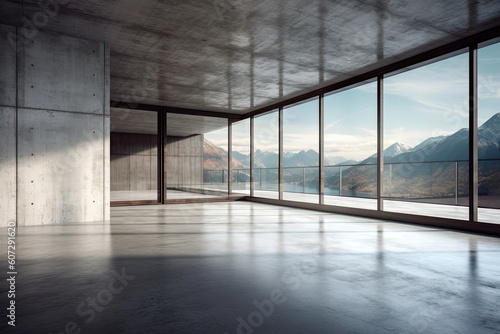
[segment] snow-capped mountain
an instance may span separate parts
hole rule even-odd
[[[443,141],[447,136],[437,136],[435,137],[431,137],[425,140],[413,148],[412,151],[417,151],[426,147],[430,145],[436,145]]]
[[[462,160],[468,160],[469,148],[469,129],[464,128],[448,136],[430,138],[424,141],[415,147],[421,147],[420,149],[407,152],[385,160],[388,162],[412,162]],[[497,113],[482,125],[478,130],[478,155],[479,159],[487,159],[500,157],[500,113]]]
[[[386,163],[395,162],[418,162],[464,160],[468,160],[468,143],[469,133],[468,129],[462,129],[448,136],[440,136],[428,138],[412,148],[402,143],[396,142],[384,150],[384,160]],[[500,157],[500,113],[497,113],[482,125],[478,130],[478,155],[480,159],[488,159]],[[307,151],[301,151],[297,153],[289,152],[284,152],[284,166],[290,167],[313,166],[318,166],[319,154],[314,150],[311,149]],[[257,167],[266,168],[278,168],[278,154],[274,152],[265,152],[258,149],[255,153],[255,163]],[[241,167],[249,166],[249,156],[238,152],[233,152],[233,159],[236,159]],[[227,152],[212,145],[206,142],[206,146],[209,152],[213,152],[215,156],[220,155],[225,156],[227,162]],[[346,164],[345,158],[341,157],[331,157],[325,159],[325,165]],[[360,162],[359,164],[376,163],[376,154]],[[210,162],[215,163],[214,160],[220,160],[218,164],[223,165],[224,158],[214,159]],[[351,161],[354,165],[356,162]]]
[[[344,163],[350,160],[342,156],[330,156],[325,158],[325,164],[330,165],[335,165]],[[352,163],[352,160],[351,161]]]
[[[478,155],[480,159],[485,159],[500,158],[500,113],[497,113],[482,125],[478,130]]]
[[[400,154],[412,151],[412,149],[410,146],[397,142],[396,142],[384,150],[384,157],[394,157]]]

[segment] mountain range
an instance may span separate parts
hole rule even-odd
[[[227,169],[228,163],[228,155],[227,151],[222,148],[217,146],[211,142],[205,139],[204,142],[204,170],[218,170]],[[232,160],[232,164],[233,168],[248,168],[246,165],[233,156]]]
[[[465,199],[468,194],[468,151],[469,129],[461,129],[450,135],[427,138],[413,148],[401,143],[396,142],[384,150],[384,161],[386,165],[384,169],[384,196],[396,198],[439,198],[454,197],[456,193]],[[342,192],[364,196],[375,196],[377,185],[377,155],[375,154],[359,162],[339,157],[330,157],[325,159],[325,165],[344,166],[341,176],[339,168],[325,168],[325,188],[336,189],[342,184]],[[500,134],[500,113],[496,113],[478,129],[478,159],[498,159],[493,161],[480,161],[479,166],[479,194],[483,196],[500,196]],[[228,156],[227,151],[206,140],[204,166],[206,170],[227,169]],[[318,166],[319,154],[314,150],[296,152],[284,152],[284,167],[295,167]],[[308,187],[317,187],[319,179],[313,172],[303,180],[303,174],[293,170],[284,170],[285,182]],[[246,183],[249,179],[250,156],[233,150],[232,166],[236,169],[248,169],[237,174],[238,180]],[[278,168],[278,153],[258,150],[255,153],[255,167],[260,168]],[[497,207],[498,203],[482,205]],[[276,175],[272,173],[274,180],[269,182],[276,182]],[[457,160],[462,162],[455,164]]]
[[[319,158],[319,154],[313,149],[306,151],[301,151],[297,153],[284,152],[284,167],[295,167],[318,166]],[[216,146],[205,139],[205,145],[207,149],[205,156],[205,169],[227,169],[227,151],[221,148]],[[265,151],[256,150],[254,155],[256,168],[278,168],[278,161],[279,157],[277,153]],[[250,156],[233,150],[233,168],[249,168],[250,164]],[[348,160],[343,157],[336,156],[329,158],[325,158],[326,165],[348,164],[357,163],[352,160]]]
[[[468,143],[469,133],[468,129],[461,129],[450,135],[427,138],[413,148],[404,144],[397,142],[388,147],[384,151],[384,163],[422,162],[462,160],[468,160]],[[500,158],[500,113],[496,113],[478,129],[478,159]],[[293,167],[318,166],[319,154],[314,149],[295,153],[289,152],[284,152],[284,167]],[[205,169],[227,169],[227,151],[205,140]],[[255,167],[260,168],[278,168],[278,153],[255,150]],[[377,154],[375,154],[360,162],[358,162],[337,156],[325,158],[325,165],[338,165],[371,164],[376,163]],[[250,156],[233,150],[233,168],[249,168],[250,162]]]
[[[428,138],[413,148],[396,143],[392,145],[384,151],[384,163],[393,165],[384,168],[385,172],[384,193],[386,197],[403,198],[435,198],[454,197],[456,191],[459,196],[468,196],[469,129],[461,129],[450,135]],[[492,161],[484,161],[488,159],[500,159],[500,113],[496,113],[478,129],[478,159],[484,160],[479,162],[479,194],[487,196],[500,195],[500,160]],[[348,169],[343,174],[343,189],[355,192],[361,192],[373,194],[376,192],[376,169],[371,166],[359,167],[368,164],[376,164],[376,154]],[[335,186],[339,181],[338,175],[325,176],[325,186]],[[493,204],[482,204],[490,207]],[[454,161],[462,161],[455,165]]]
[[[424,141],[411,150],[392,157],[384,158],[385,162],[422,162],[456,160],[469,160],[469,129],[464,128],[448,136],[443,136],[430,138]],[[496,159],[500,158],[500,113],[497,113],[482,125],[478,129],[478,159]]]

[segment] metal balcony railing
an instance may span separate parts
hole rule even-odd
[[[468,172],[469,164],[468,160],[444,160],[440,161],[410,162],[393,162],[384,164],[384,177],[383,198],[392,199],[432,201],[441,198],[446,198],[448,204],[460,205],[461,199],[468,197]],[[324,166],[325,182],[325,195],[348,196],[376,198],[377,163],[372,163],[366,164],[344,164]],[[284,192],[319,194],[319,166],[304,166],[302,167],[283,167],[283,174]],[[279,168],[254,168],[254,190],[278,191]],[[500,185],[500,159],[479,159],[480,188],[486,185],[480,182],[492,182],[491,178],[497,177]],[[238,168],[232,170],[232,186],[234,190],[250,188],[250,168]],[[228,170],[204,170],[204,184],[223,184],[228,182]],[[500,202],[492,207],[500,207]]]

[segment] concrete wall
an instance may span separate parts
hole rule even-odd
[[[111,135],[111,191],[148,190],[157,190],[157,135],[124,133],[112,132]]]
[[[200,188],[203,183],[203,147],[204,139],[203,135],[194,135],[196,136],[182,137],[178,137],[168,136],[166,146],[166,162],[167,188]]]
[[[0,145],[0,201],[1,205],[0,226],[5,226],[9,219],[17,220],[18,225],[58,224],[76,222],[109,220],[109,51],[103,43],[88,41],[60,35],[39,32],[31,39],[26,38],[13,27],[0,25],[0,128],[3,136]],[[13,46],[10,42],[9,33],[17,34],[17,41]]]
[[[16,33],[15,27],[0,25],[0,129],[0,226],[6,226],[8,221],[16,219],[16,114],[16,50],[10,46],[8,36]]]
[[[1,133],[0,145],[0,226],[6,226],[8,221],[12,220],[16,220],[16,135],[16,111],[14,107],[0,107],[0,135]]]

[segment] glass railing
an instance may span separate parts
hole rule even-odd
[[[384,170],[383,199],[463,206],[468,206],[469,191],[468,186],[469,164],[468,160],[453,160],[449,161],[407,162],[384,163]],[[324,166],[324,177],[325,183],[324,192],[325,196],[334,196],[368,198],[376,198],[377,176],[377,164],[347,164]],[[478,190],[480,207],[500,209],[500,159],[480,159],[478,166],[479,175]],[[309,194],[319,194],[319,166],[305,166],[303,167],[283,167],[283,192]],[[254,168],[254,190],[259,191],[278,191],[279,173],[279,168]],[[228,177],[228,170],[204,170],[204,182],[206,186],[218,186],[227,185]],[[232,189],[250,189],[250,168],[244,169],[233,169],[232,176]]]
[[[442,161],[389,163],[384,165],[384,182],[383,193],[385,199],[409,201],[438,204],[459,205],[468,205],[469,190],[468,189],[468,177],[469,163],[465,160],[457,161]]]
[[[227,169],[223,169],[211,170],[203,169],[203,185],[202,189],[207,190],[225,192],[227,192],[228,186],[228,178],[229,174]]]
[[[377,198],[377,164],[348,164],[344,165],[337,165],[325,166],[324,171],[325,176],[324,177],[325,181],[324,194],[327,196],[341,196],[350,197],[373,198]]]
[[[264,191],[279,191],[279,168],[254,168],[254,189]]]

